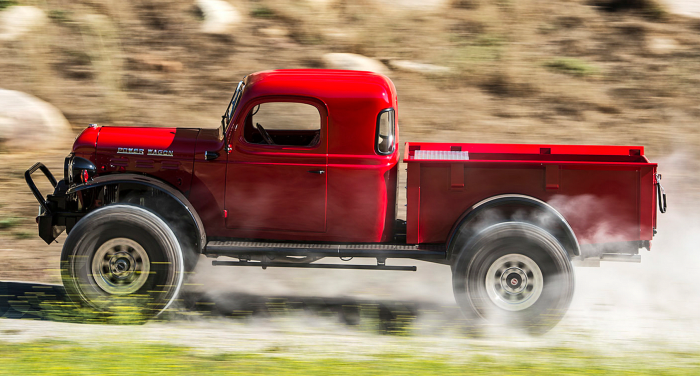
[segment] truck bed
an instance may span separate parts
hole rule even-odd
[[[580,244],[591,244],[651,240],[656,223],[655,163],[650,163],[644,155],[644,148],[639,146],[536,145],[508,144],[429,143],[406,143],[403,161],[408,165],[407,186],[407,244],[444,243],[464,213],[482,201],[498,195],[527,195],[546,202],[562,214],[572,228]]]

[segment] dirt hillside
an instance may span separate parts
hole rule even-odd
[[[229,1],[241,18],[227,33],[203,33],[205,17],[194,1],[139,0],[0,1],[2,9],[15,3],[40,7],[50,20],[44,26],[13,41],[0,41],[0,88],[28,92],[60,108],[76,132],[89,123],[123,125],[216,127],[237,81],[250,72],[280,68],[325,68],[324,53],[358,53],[386,63],[400,59],[448,67],[450,72],[434,75],[390,69],[388,74],[399,89],[401,140],[605,144],[641,144],[651,160],[659,161],[673,204],[683,204],[698,196],[697,147],[700,143],[700,20],[671,14],[652,0],[461,0],[429,2],[428,8],[416,8],[411,1],[388,5],[379,1],[317,0],[281,2],[267,0]],[[59,174],[69,143],[46,145],[46,151],[20,154],[0,153],[0,278],[58,282],[56,268],[60,244],[47,246],[37,239],[33,221],[38,206],[24,184],[22,172],[39,159]],[[677,168],[665,170],[663,163],[673,163]]]

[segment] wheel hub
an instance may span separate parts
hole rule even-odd
[[[122,279],[126,279],[130,277],[134,274],[136,263],[133,257],[129,253],[125,252],[119,252],[111,257],[109,261],[109,265],[111,274],[117,278]]]
[[[518,268],[510,268],[502,273],[501,280],[501,286],[506,293],[515,294],[520,293],[527,285],[527,277],[525,273],[522,269]]]
[[[487,272],[485,280],[485,285],[487,293],[491,301],[498,307],[508,311],[517,311],[525,309],[529,307],[537,301],[541,294],[544,283],[542,273],[538,265],[530,258],[522,254],[509,254],[501,257],[494,261]]]
[[[130,294],[139,290],[144,284],[148,277],[150,270],[150,261],[146,252],[142,246],[133,240],[126,238],[115,238],[107,241],[100,246],[94,255],[92,263],[92,276],[99,287],[108,294],[121,295]]]

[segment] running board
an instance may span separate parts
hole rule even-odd
[[[380,244],[349,244],[290,243],[227,241],[208,241],[203,252],[208,256],[213,257],[219,256],[254,255],[299,256],[344,257],[409,258],[416,259],[446,259],[446,251],[444,246]]]
[[[608,253],[606,254],[602,254],[598,257],[588,257],[584,259],[577,258],[572,261],[572,265],[580,267],[599,267],[601,261],[626,262],[637,263],[641,263],[641,255],[635,254],[620,254]]]
[[[224,261],[212,260],[212,266],[250,266],[261,267],[265,269],[269,267],[281,267],[304,268],[333,269],[351,269],[374,270],[405,271],[417,271],[417,266],[392,266],[377,264],[379,265],[353,265],[335,264],[293,263],[271,262],[259,262],[237,261]]]

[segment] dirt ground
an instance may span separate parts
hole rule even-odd
[[[327,52],[355,52],[382,60],[405,59],[448,66],[453,73],[439,77],[396,71],[388,73],[399,89],[401,140],[525,143],[625,144],[645,146],[648,158],[661,163],[660,172],[675,182],[666,186],[672,193],[681,192],[685,202],[698,197],[700,179],[697,175],[700,109],[700,21],[659,11],[648,1],[630,1],[635,7],[615,8],[612,2],[523,0],[516,2],[452,1],[447,7],[427,12],[384,7],[369,0],[357,2],[336,1],[336,6],[321,6],[316,2],[234,1],[244,20],[227,36],[200,33],[201,19],[193,3],[158,0],[115,2],[82,0],[45,2],[22,1],[22,5],[37,5],[48,13],[50,24],[20,40],[0,43],[0,88],[25,91],[48,101],[63,111],[76,133],[88,123],[123,125],[216,127],[236,82],[250,72],[277,68],[324,67],[320,57]],[[20,174],[35,161],[44,161],[58,174],[69,145],[56,144],[39,147],[37,151],[19,154],[0,153],[0,258],[9,264],[0,271],[0,278],[58,281],[50,271],[61,246],[47,246],[33,236],[36,205]],[[681,166],[670,171],[664,164],[665,160]]]

